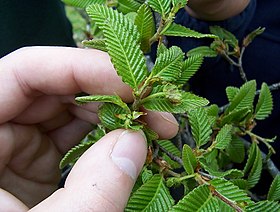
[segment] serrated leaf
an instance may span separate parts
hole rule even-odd
[[[150,169],[149,171],[145,166],[142,170],[141,175],[142,180],[143,184],[145,183],[153,177],[153,173]]]
[[[169,152],[178,157],[181,157],[181,153],[179,149],[175,146],[176,145],[171,142],[173,141],[167,140],[159,140],[157,141],[160,146],[161,146]]]
[[[174,201],[168,191],[161,176],[159,175],[154,175],[153,177],[144,184],[131,196],[125,209],[126,212],[131,211],[167,211],[171,208],[174,203]]]
[[[253,143],[250,148],[249,153],[248,159],[244,169],[244,172],[245,174],[249,173],[247,181],[248,181],[248,189],[249,189],[255,186],[258,182],[260,178],[262,169],[262,158],[260,150],[256,143]]]
[[[224,125],[219,132],[216,137],[215,142],[215,148],[220,149],[220,150],[224,149],[228,146],[231,141],[232,137],[232,125]]]
[[[216,51],[207,46],[200,46],[195,48],[194,48],[190,50],[187,52],[187,56],[189,57],[197,55],[199,55],[203,57],[215,57],[219,54]]]
[[[273,107],[273,102],[272,95],[269,89],[269,88],[266,83],[263,83],[261,87],[260,95],[258,101],[258,102],[256,106],[255,113],[255,118],[258,120],[262,120],[266,118],[271,114]]]
[[[123,81],[129,85],[136,91],[138,90],[138,87],[143,81],[146,77],[148,73],[144,56],[139,46],[130,34],[129,31],[124,31],[121,26],[116,25],[116,23],[109,22],[104,25],[103,32],[106,39],[106,46],[112,62],[119,76],[121,76]]]
[[[220,124],[222,126],[226,124],[238,124],[238,123],[243,121],[251,112],[251,110],[247,107],[243,107],[245,108],[236,109],[230,112],[224,116],[222,118]]]
[[[216,178],[212,180],[211,179],[210,183],[215,189],[218,193],[230,200],[235,202],[239,204],[246,204],[252,202],[250,199],[249,195],[248,197],[245,191],[240,189],[235,185],[229,181],[220,178]]]
[[[196,143],[197,147],[199,147],[205,144],[210,140],[210,136],[212,132],[212,130],[208,120],[208,116],[205,110],[206,109],[200,108],[197,109],[189,111],[188,115],[191,128],[193,137]]]
[[[65,4],[77,7],[84,8],[84,9],[88,6],[92,4],[105,4],[106,0],[62,0]]]
[[[184,61],[182,69],[180,78],[176,81],[176,84],[185,84],[198,70],[201,66],[203,62],[203,57],[199,55],[195,55],[188,58],[188,59]]]
[[[163,33],[160,34],[167,36],[177,36],[184,37],[201,38],[215,38],[218,37],[212,34],[206,34],[200,33],[196,31],[190,29],[178,24],[174,23],[172,23],[168,28],[161,32]]]
[[[127,111],[128,112],[130,112],[130,110],[126,103],[122,101],[122,100],[119,96],[115,95],[92,95],[90,96],[86,96],[76,97],[75,100],[76,102],[81,104],[85,103],[94,102],[103,102],[112,103],[117,105],[121,107]]]
[[[175,46],[172,46],[172,47],[168,49],[162,53],[157,57],[156,61],[151,73],[150,77],[157,78],[161,79],[159,80],[170,82],[178,80],[180,76],[181,71],[183,64],[183,60],[184,54],[180,48]]]
[[[158,56],[169,49],[162,43],[160,43],[157,48],[157,57],[160,57]]]
[[[270,201],[264,200],[266,201],[260,201],[256,203],[252,204],[251,204],[245,208],[245,212],[279,212],[280,210],[280,204],[278,202]]]
[[[268,194],[267,199],[271,201],[279,201],[280,199],[280,174],[278,174],[274,179],[270,187]]]
[[[247,180],[241,179],[231,179],[230,182],[231,182],[235,185],[239,187],[240,189],[245,190],[247,189],[248,185]]]
[[[77,158],[79,158],[86,150],[92,146],[94,142],[84,142],[86,143],[81,143],[74,147],[69,150],[64,156],[60,162],[59,167],[61,169],[62,169],[67,166],[67,165],[75,162]]]
[[[205,106],[209,103],[206,99],[195,95],[188,92],[182,92],[181,95],[181,101],[178,103],[174,103],[169,100],[165,95],[164,93],[161,95],[153,94],[155,95],[150,95],[149,98],[143,99],[143,105],[146,109],[156,111],[168,112],[177,113],[184,113],[198,107]]]
[[[232,111],[235,110],[241,109],[247,107],[251,109],[252,108],[255,95],[256,91],[256,81],[254,80],[252,80],[247,82],[242,85],[239,91],[232,100],[232,101],[228,107],[225,112],[227,114]]]
[[[105,38],[106,47],[111,58],[112,62],[116,69],[118,74],[122,77],[123,81],[129,85],[136,90],[138,89],[138,85],[142,82],[147,75],[147,69],[144,55],[140,49],[140,46],[136,43],[139,39],[139,34],[137,29],[129,19],[122,14],[117,12],[110,8],[100,5],[92,5],[87,8],[88,14],[92,19],[103,31]]]
[[[169,12],[171,8],[170,9],[171,4],[171,0],[148,0],[147,2],[148,4],[152,9],[160,14],[161,14],[162,17],[165,17],[168,12]]]
[[[93,39],[91,40],[86,40],[82,41],[82,44],[86,47],[100,50],[106,52],[107,52],[106,44],[105,43],[105,39]]]
[[[144,53],[148,52],[150,49],[150,38],[152,37],[155,32],[155,24],[152,12],[150,8],[145,4],[142,4],[140,8],[138,9],[136,18],[135,19],[135,25],[136,25],[140,35],[141,49]]]
[[[148,127],[144,125],[142,131],[143,129],[143,133],[144,132],[148,142],[150,142],[154,140],[157,140],[159,137],[159,135],[154,131]]]
[[[206,211],[204,212],[210,211],[212,212],[219,211],[218,207],[218,203],[211,193],[210,190],[207,185],[203,185],[196,188],[187,195],[174,206],[172,208],[169,212],[189,212]]]
[[[141,5],[140,3],[134,0],[118,0],[117,9],[119,11],[123,13],[124,14],[126,14],[132,12],[136,12],[139,8]]]
[[[236,169],[232,169],[223,171],[219,170],[216,170],[216,167],[212,167],[211,164],[206,162],[205,158],[200,158],[199,160],[200,164],[204,170],[206,170],[209,174],[213,176],[223,178],[221,177],[234,178],[239,178],[244,176],[243,171]]]
[[[197,160],[191,148],[186,143],[183,147],[182,155],[182,159],[184,168],[189,175],[193,174],[194,172],[194,170],[197,166]]]
[[[229,145],[227,146],[225,150],[229,157],[232,162],[238,163],[242,163],[244,161],[245,155],[245,148],[244,144],[240,139],[239,137],[233,136],[231,141]]]
[[[98,115],[99,117],[101,122],[104,126],[110,130],[113,130],[118,128],[122,128],[123,126],[122,120],[116,117],[118,116],[115,115],[124,114],[126,113],[126,110],[125,110],[119,106],[116,105],[111,103],[105,103],[99,108]]]
[[[229,86],[226,88],[226,92],[227,96],[229,102],[231,103],[234,98],[238,93],[239,92],[239,88],[231,86]]]

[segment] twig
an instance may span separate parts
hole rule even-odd
[[[238,63],[236,62],[231,58],[224,52],[221,53],[222,56],[231,64],[235,66],[239,69],[241,79],[245,82],[247,82],[247,79],[246,74],[243,68],[242,63],[242,58],[245,48],[244,46],[241,50],[240,57],[238,59]]]
[[[224,202],[228,205],[235,209],[237,212],[243,212],[242,208],[241,208],[233,202],[222,195],[217,191],[214,189],[212,192],[213,195],[218,197],[218,198]]]
[[[168,151],[163,147],[161,146],[157,143],[157,145],[158,145],[160,150],[165,153],[166,153],[167,156],[174,161],[178,162],[179,164],[183,166],[183,162],[181,158],[172,154],[172,153]]]

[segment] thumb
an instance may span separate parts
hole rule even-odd
[[[76,163],[66,180],[64,188],[58,190],[48,198],[30,210],[33,211],[75,211],[79,212],[88,211],[122,211],[126,205],[136,179],[144,163],[147,152],[146,141],[143,133],[127,130],[116,130],[109,133],[92,146]]]

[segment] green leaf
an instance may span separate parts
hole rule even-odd
[[[126,110],[125,110],[119,106],[116,105],[111,103],[104,103],[99,109],[98,113],[98,117],[99,117],[101,122],[104,126],[110,130],[118,129],[119,128],[123,128],[123,125],[122,120],[117,117],[117,115],[126,113]]]
[[[234,209],[227,204],[221,200],[217,198],[219,203],[219,211],[222,212],[236,212]]]
[[[140,46],[136,44],[135,40],[130,35],[129,31],[123,31],[122,27],[116,25],[116,23],[108,22],[104,27],[103,31],[106,38],[106,45],[113,64],[117,71],[118,75],[121,76],[123,81],[129,85],[136,91],[138,90],[138,86],[143,82],[147,75],[147,69],[144,56],[141,50],[140,51]]]
[[[219,26],[210,26],[210,32],[218,37],[222,40],[229,44],[230,45],[234,48],[238,46],[238,39],[230,32]]]
[[[153,174],[151,170],[148,170],[145,166],[142,171],[141,176],[143,184],[145,183],[153,177]]]
[[[98,4],[105,4],[106,0],[62,0],[65,4],[70,5],[76,7],[84,8],[84,9],[88,6],[95,3]]]
[[[179,9],[183,7],[187,4],[188,0],[172,0],[172,5],[178,8]]]
[[[184,54],[180,48],[175,46],[172,46],[172,47],[168,49],[162,53],[157,57],[156,61],[151,73],[150,77],[155,78],[159,78],[160,80],[170,82],[178,80],[180,76],[181,69],[183,64],[183,60]]]
[[[240,139],[239,137],[235,136],[233,136],[231,141],[229,145],[227,146],[225,150],[229,157],[232,162],[238,163],[242,163],[244,161],[245,155],[245,148],[244,144]]]
[[[239,91],[232,100],[232,101],[229,106],[226,110],[225,113],[227,113],[227,114],[232,111],[235,110],[241,109],[247,107],[251,109],[253,107],[253,103],[256,91],[256,81],[254,80],[246,82],[242,85]]]
[[[185,84],[198,70],[201,66],[203,62],[203,57],[199,55],[195,55],[188,58],[188,59],[184,61],[182,69],[180,78],[176,81],[176,84]]]
[[[172,23],[168,28],[161,32],[163,33],[160,34],[167,36],[177,36],[184,37],[201,38],[216,38],[216,36],[212,34],[203,34],[196,31],[190,29],[178,24]]]
[[[230,112],[224,116],[222,117],[220,125],[222,126],[226,124],[238,124],[244,120],[251,112],[251,110],[247,107],[243,107],[245,108],[236,109]]]
[[[166,98],[166,93],[162,92],[161,94],[156,93],[158,94],[151,95],[143,99],[143,105],[146,109],[155,111],[159,111],[175,113],[184,113],[195,108],[207,105],[209,102],[205,99],[201,97],[195,95],[188,92],[182,92],[181,95],[181,101],[179,102],[173,102],[169,100],[167,96]]]
[[[163,178],[159,175],[154,175],[153,177],[144,184],[135,192],[131,196],[125,209],[126,212],[131,211],[167,211],[171,208],[174,203],[174,201],[170,195],[168,190],[164,184]]]
[[[92,5],[87,8],[89,15],[103,31],[105,38],[106,47],[111,58],[113,64],[117,71],[118,75],[120,75],[123,81],[129,85],[136,91],[138,90],[138,86],[141,84],[148,74],[146,64],[145,58],[137,42],[139,39],[139,34],[137,29],[129,19],[122,14],[117,12],[110,8],[105,7],[100,5]]]
[[[105,43],[105,39],[93,39],[91,40],[86,40],[82,41],[82,44],[86,47],[100,50],[106,52],[107,52],[106,44]]]
[[[235,185],[239,187],[239,188],[243,190],[247,190],[248,185],[247,180],[241,179],[231,179],[230,182],[231,182]]]
[[[169,49],[163,44],[163,43],[159,43],[158,47],[157,48],[157,57],[160,57],[158,56]]]
[[[155,32],[155,24],[152,12],[150,8],[145,4],[142,4],[138,11],[137,10],[137,15],[135,19],[135,25],[136,25],[140,35],[141,49],[143,52],[147,53],[150,49],[150,43],[149,41]]]
[[[159,137],[159,135],[154,131],[147,126],[144,125],[142,131],[143,129],[143,133],[144,132],[147,139],[148,143],[154,140],[157,140]]]
[[[167,140],[159,140],[157,141],[160,146],[161,146],[169,152],[178,157],[181,157],[181,153],[179,149],[171,142],[173,141]]]
[[[191,147],[186,144],[183,147],[182,155],[182,159],[184,168],[189,175],[193,174],[194,172],[194,170],[197,166],[197,160],[191,148]]]
[[[242,205],[252,202],[250,199],[249,195],[248,197],[245,191],[240,189],[235,185],[229,181],[220,178],[216,178],[212,180],[211,179],[210,183],[220,195],[221,195],[232,201],[236,202],[238,204]]]
[[[280,174],[278,174],[274,179],[271,185],[269,190],[267,199],[271,201],[279,201],[280,199]]]
[[[279,212],[280,210],[280,204],[278,202],[270,201],[264,200],[266,201],[260,201],[256,203],[252,204],[251,204],[245,208],[245,211],[248,212]]]
[[[206,108],[206,109],[208,116],[212,116],[217,117],[219,112],[219,107],[215,104],[213,104],[207,107]]]
[[[231,141],[232,137],[232,125],[224,125],[217,135],[216,137],[215,144],[215,148],[220,149],[224,149],[228,146]]]
[[[210,211],[212,212],[219,211],[218,207],[218,203],[214,197],[212,195],[208,186],[206,185],[202,185],[198,187],[197,187],[176,204],[170,211],[171,212],[189,212],[206,211],[204,212]]]
[[[243,177],[243,171],[237,169],[223,170],[216,170],[216,167],[212,167],[210,163],[211,161],[207,162],[205,158],[200,158],[199,160],[200,164],[205,171],[206,171],[211,175],[217,177],[237,178]]]
[[[205,109],[201,108],[200,108],[193,110],[189,111],[188,115],[191,128],[193,137],[196,143],[197,147],[199,147],[205,144],[210,140],[210,136],[212,132],[212,130],[208,120],[208,117],[206,112]]]
[[[148,4],[154,11],[159,13],[164,18],[169,11],[170,11],[171,1],[172,0],[148,0],[147,2]]]
[[[255,116],[257,120],[262,120],[266,118],[271,114],[273,107],[273,102],[272,95],[269,89],[269,88],[266,83],[263,83],[261,87],[260,95],[258,101],[257,105],[256,106],[255,112]]]
[[[215,57],[219,54],[216,51],[207,46],[201,46],[194,48],[187,52],[187,56],[189,57],[197,55],[199,55],[203,57]]]
[[[249,174],[248,177],[247,182],[248,180],[248,189],[249,189],[255,186],[258,182],[260,178],[262,169],[262,158],[260,150],[256,143],[252,143],[251,147],[250,147],[248,159],[246,164],[244,168],[244,175]]]
[[[238,93],[239,92],[239,88],[233,87],[234,86],[229,86],[226,88],[226,92],[227,96],[229,102],[231,103],[234,98]]]
[[[75,162],[77,158],[79,158],[86,150],[92,146],[94,142],[83,142],[85,143],[81,143],[69,150],[64,156],[60,162],[59,167],[61,169],[62,169],[67,166],[67,165]]]
[[[244,38],[243,42],[243,46],[247,47],[255,38],[257,36],[263,33],[265,29],[264,27],[260,27],[250,33]]]
[[[141,5],[141,4],[134,0],[118,0],[117,9],[119,11],[123,13],[124,14],[126,14],[132,12],[136,12],[139,8]]]
[[[76,102],[81,104],[85,103],[94,102],[103,102],[112,103],[117,105],[121,107],[127,111],[128,112],[130,112],[130,110],[127,104],[124,102],[122,100],[119,96],[115,95],[92,95],[90,96],[85,96],[77,97],[75,98]]]

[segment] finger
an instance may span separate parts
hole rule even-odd
[[[74,48],[50,47],[31,47],[21,49],[10,54],[0,60],[0,123],[14,118],[28,107],[35,98],[43,94],[50,95],[72,95],[81,91],[91,94],[111,94],[116,93],[122,97],[125,101],[131,101],[132,97],[131,90],[128,85],[124,84],[116,73],[110,61],[108,54],[97,50],[82,49]]]
[[[108,134],[89,149],[79,160],[75,165],[69,175],[65,184],[65,188],[59,190],[40,204],[30,211],[123,211],[128,199],[136,179],[144,163],[146,155],[146,142],[142,134],[143,133],[121,130],[116,130]]]
[[[72,121],[65,125],[52,131],[47,133],[48,136],[53,142],[61,154],[65,154],[71,148],[79,143],[92,129],[92,124],[86,121],[82,120],[78,118],[74,118]]]
[[[179,127],[179,126],[176,119],[175,118],[172,114],[165,112],[159,112],[143,110],[147,112],[147,116],[143,116],[143,121],[146,122],[149,127],[153,130],[158,133],[159,137],[162,139],[168,139],[172,138],[178,133]]]
[[[4,190],[0,189],[0,211],[4,211],[19,212],[27,211],[29,209],[24,204],[11,194],[7,192]]]

